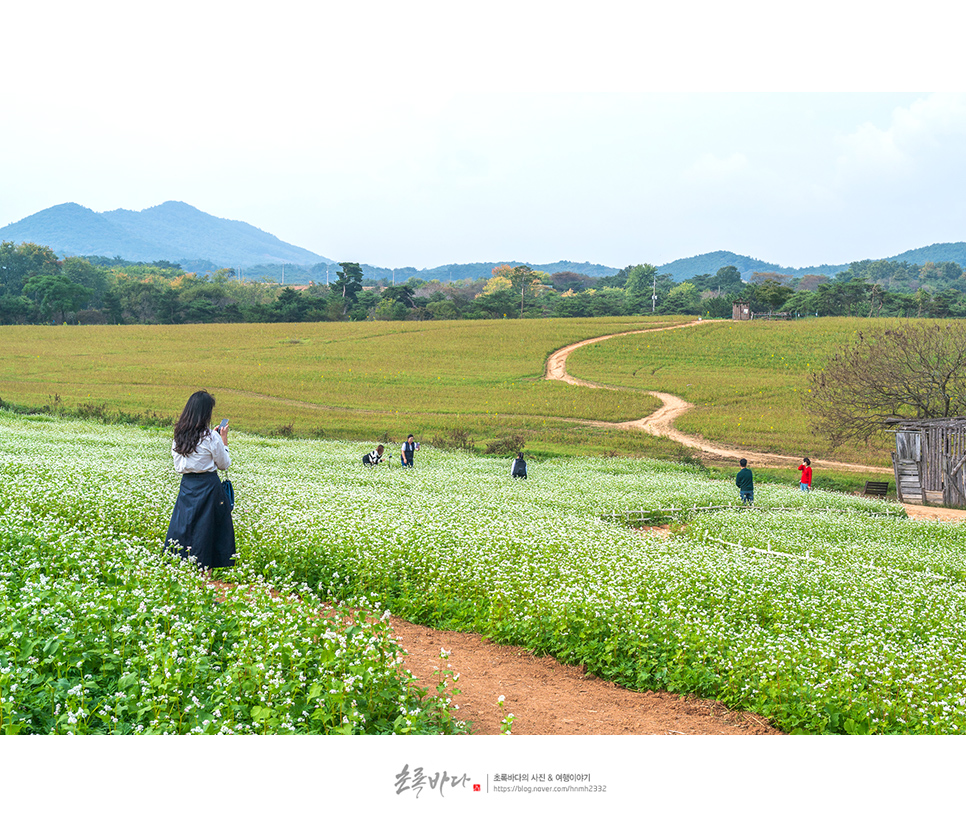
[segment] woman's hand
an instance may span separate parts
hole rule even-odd
[[[228,427],[226,426],[222,427],[220,426],[215,428],[227,448],[228,444],[228,439],[227,441],[228,433]]]

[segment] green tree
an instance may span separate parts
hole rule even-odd
[[[624,286],[627,302],[627,312],[631,314],[640,314],[649,313],[655,310],[660,299],[665,299],[677,284],[666,274],[659,274],[655,266],[648,264],[640,264],[628,268],[626,280]]]
[[[663,315],[672,314],[684,315],[697,313],[701,302],[700,294],[696,287],[690,282],[684,282],[671,289],[656,310]]]
[[[782,307],[794,293],[791,288],[769,277],[759,284],[753,286],[753,303],[758,311],[774,311]]]
[[[363,271],[359,263],[345,262],[338,265],[343,269],[337,272],[337,280],[331,285],[331,292],[342,297],[346,306],[352,305],[363,286]]]
[[[815,311],[815,293],[813,292],[800,290],[789,297],[781,307],[781,311],[791,314],[798,317],[812,315]]]
[[[0,245],[0,294],[9,294],[18,295],[22,292],[25,282],[30,276],[39,274],[48,275],[57,274],[60,270],[60,264],[54,252],[48,247],[29,242],[25,242],[17,245],[9,241],[2,241]]]
[[[359,263],[349,262],[343,262],[338,265],[343,268],[337,272],[337,280],[330,286],[330,296],[327,306],[327,318],[334,320],[344,319],[351,308],[355,305],[356,297],[362,290],[363,271]],[[361,318],[365,318],[364,312]]]
[[[719,268],[715,274],[714,279],[717,288],[722,292],[740,292],[744,287],[740,272],[733,264]]]
[[[61,274],[55,275],[40,274],[28,278],[24,285],[23,293],[38,302],[40,312],[44,319],[52,316],[55,320],[59,317],[61,323],[65,321],[68,312],[75,312],[91,298],[91,290]]]
[[[625,284],[625,290],[633,307],[645,306],[650,309],[656,281],[658,276],[656,267],[650,264],[638,264],[630,269]]]
[[[604,316],[617,316],[626,315],[630,312],[629,308],[628,295],[624,289],[603,287],[580,294],[586,298],[587,315],[595,317]]]
[[[923,284],[938,289],[948,288],[955,285],[962,286],[963,270],[958,264],[951,262],[942,262],[938,263],[928,262],[920,268],[919,280]]]
[[[124,319],[140,323],[157,323],[164,324],[179,323],[180,305],[179,295],[168,280],[159,276],[142,280],[118,279],[115,286],[123,313]]]
[[[373,319],[386,321],[393,320],[398,321],[406,319],[407,309],[405,305],[390,298],[382,298],[371,313]]]
[[[511,289],[501,289],[493,292],[483,293],[476,298],[472,306],[469,317],[488,318],[501,318],[512,317],[515,311],[516,303],[516,293]]]
[[[299,292],[290,287],[285,287],[273,303],[272,317],[274,321],[285,322],[300,322],[305,320],[309,304],[308,299]]]
[[[436,320],[454,320],[460,318],[460,313],[453,301],[446,299],[436,301],[430,301],[426,307],[428,313]]]
[[[415,291],[411,286],[404,284],[403,285],[391,286],[384,289],[381,294],[381,300],[400,303],[403,307],[410,308],[415,307],[414,296],[415,298]]]
[[[100,306],[103,302],[104,294],[108,286],[108,272],[102,268],[94,266],[86,259],[78,257],[69,257],[62,262],[60,273],[67,278],[75,283],[85,287],[91,291],[89,303],[95,306]]]
[[[3,294],[0,298],[0,324],[27,324],[36,322],[39,314],[36,303],[23,295]]]

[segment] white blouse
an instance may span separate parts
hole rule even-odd
[[[178,474],[209,472],[228,469],[231,463],[228,450],[218,433],[209,429],[201,438],[195,451],[188,456],[181,455],[175,450],[173,441],[172,448],[175,469]]]

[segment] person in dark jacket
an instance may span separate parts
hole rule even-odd
[[[411,433],[407,438],[406,442],[402,444],[401,455],[401,464],[405,467],[413,467],[414,463],[414,452],[419,449],[419,443],[414,440],[414,437]]]
[[[748,461],[742,458],[739,462],[741,468],[737,474],[735,481],[740,493],[742,503],[753,507],[754,495],[753,471],[748,467]]]
[[[518,478],[527,479],[527,466],[521,450],[511,464],[511,476],[514,478]]]
[[[165,540],[165,548],[179,553],[184,558],[194,559],[200,567],[209,568],[233,566],[236,543],[229,501],[217,471],[228,469],[231,463],[227,446],[227,421],[213,431],[209,426],[216,399],[206,391],[202,390],[192,394],[175,426],[172,448],[175,470],[183,476]]]

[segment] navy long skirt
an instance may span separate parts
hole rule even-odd
[[[166,548],[179,549],[183,558],[193,557],[204,568],[233,566],[236,549],[235,537],[230,507],[224,489],[216,472],[184,474],[166,537]]]

